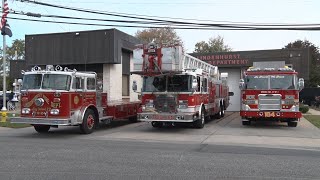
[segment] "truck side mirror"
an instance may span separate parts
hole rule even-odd
[[[96,87],[97,85],[96,89],[101,91],[102,89],[103,91],[103,82],[101,81],[97,81]]]
[[[304,79],[303,78],[299,78],[298,85],[299,90],[302,90],[304,87]]]
[[[241,90],[245,89],[245,84],[244,79],[240,79],[239,86],[239,87]]]
[[[134,82],[133,80],[132,89],[135,93],[137,90],[137,82],[135,81]]]
[[[195,90],[198,88],[198,84],[197,79],[193,79],[192,82],[192,89]]]
[[[234,96],[234,92],[230,92],[229,91],[228,96]]]

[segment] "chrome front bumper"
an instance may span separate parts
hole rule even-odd
[[[162,114],[152,113],[138,113],[138,119],[139,121],[150,122],[156,121],[161,122],[194,122],[196,119],[197,121],[198,116],[197,116],[193,113],[186,113],[172,114],[160,113]]]
[[[50,125],[73,125],[71,119],[59,119],[41,118],[37,118],[19,117],[11,117],[10,119],[9,117],[9,122],[12,123],[33,124]]]

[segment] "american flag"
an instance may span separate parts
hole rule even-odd
[[[1,20],[1,24],[0,29],[5,25],[8,13],[9,13],[9,9],[8,5],[7,0],[4,0],[4,3],[2,11],[3,9],[2,13],[3,12]]]
[[[9,13],[9,9],[8,5],[7,0],[4,0],[3,11],[3,12],[0,25],[1,33],[3,35],[9,35],[7,36],[12,37],[12,32],[10,26],[7,22],[7,16]]]

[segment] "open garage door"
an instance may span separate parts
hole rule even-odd
[[[227,109],[227,111],[240,111],[240,95],[239,82],[241,73],[241,69],[239,68],[219,68],[220,73],[225,72],[229,73],[228,74],[228,82],[229,90],[230,92],[234,92],[234,96],[231,96],[230,99],[230,105]]]

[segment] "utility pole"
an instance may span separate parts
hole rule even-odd
[[[5,112],[7,111],[6,104],[6,38],[4,33],[3,38],[3,106],[1,110],[1,111]],[[2,0],[2,12],[4,15],[5,11],[4,7],[5,3],[5,0]]]

